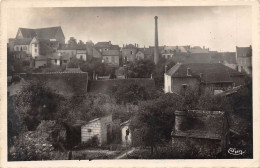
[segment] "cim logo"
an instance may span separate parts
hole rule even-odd
[[[243,150],[235,148],[229,148],[228,151],[229,154],[234,155],[243,155],[246,151],[245,149],[243,152]]]

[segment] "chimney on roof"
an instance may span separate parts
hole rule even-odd
[[[138,45],[137,43],[137,47],[138,49]]]
[[[124,45],[123,43],[123,47],[124,49]]]
[[[177,131],[185,130],[186,126],[185,128],[185,125],[187,121],[187,112],[185,111],[177,111],[177,110],[174,112],[175,116],[175,123],[174,130]]]
[[[109,45],[111,45],[111,41],[109,41]]]
[[[145,50],[145,44],[144,46],[144,52]]]
[[[155,21],[155,40],[154,55],[154,63],[157,64],[159,60],[159,54],[158,51],[159,53],[158,44],[158,22],[157,24],[158,17],[156,16],[154,17]]]
[[[135,46],[136,48],[136,44],[135,42]]]

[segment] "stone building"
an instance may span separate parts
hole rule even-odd
[[[88,46],[84,45],[78,45],[77,47],[76,54],[76,58],[84,61],[87,61],[87,51],[86,47]]]
[[[130,124],[130,120],[128,120],[120,124],[121,128],[122,141],[122,145],[125,146],[132,145],[132,140],[131,131],[129,126]]]
[[[209,111],[191,110],[188,111],[175,111],[175,124],[171,134],[172,136],[172,145],[176,148],[185,148],[189,147],[191,151],[196,150],[202,153],[215,156],[221,153],[224,155],[230,142],[230,135],[228,119],[225,112],[219,111]]]
[[[136,54],[138,50],[138,44],[132,45],[134,44],[127,44],[129,45],[125,44],[127,45],[123,45],[122,51],[122,55],[123,63],[130,62],[128,61],[132,62],[136,60]]]
[[[204,91],[208,90],[215,94],[219,93],[240,85],[244,85],[245,81],[245,75],[242,73],[232,69],[220,63],[213,64],[198,64],[200,63],[194,64],[186,64],[178,63],[165,73],[164,78],[164,89],[165,93],[175,93],[179,94],[183,93],[186,89],[193,90],[197,90],[203,93]]]
[[[102,59],[104,63],[105,63],[109,66],[115,67],[119,67],[120,53],[120,51],[118,50],[112,50],[111,49],[103,51],[102,55]]]
[[[88,123],[81,126],[81,141],[82,143],[86,143],[96,136],[98,140],[99,144],[99,145],[103,145],[111,143],[112,135],[112,115],[111,115],[100,118],[97,118],[88,122]]]
[[[236,47],[236,56],[238,65],[238,69],[241,73],[241,71],[245,71],[248,74],[252,74],[252,47],[251,45],[248,47]]]

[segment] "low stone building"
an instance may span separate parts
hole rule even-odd
[[[84,143],[88,143],[86,142],[91,141],[92,138],[96,136],[98,140],[99,144],[99,145],[103,145],[111,143],[112,136],[111,138],[112,132],[112,115],[111,115],[100,118],[97,118],[88,122],[88,123],[81,126],[81,142]]]
[[[164,80],[165,78],[164,85],[165,83],[164,89],[165,93],[175,93],[179,94],[183,93],[186,89],[193,90],[197,90],[203,93],[207,90],[214,94],[216,94],[233,88],[237,86],[244,85],[245,83],[245,74],[232,69],[220,63],[194,63],[186,64],[178,63],[165,73]]]
[[[125,146],[132,145],[132,139],[131,132],[129,127],[130,123],[130,120],[128,120],[120,124],[121,128],[122,140],[122,145]]]
[[[227,150],[226,150],[230,142],[230,135],[228,119],[226,113],[221,111],[209,111],[191,110],[189,111],[175,111],[175,123],[174,127],[172,131],[172,145],[177,148],[185,148],[190,147],[191,153],[193,149],[194,150],[207,154],[215,156],[221,153],[225,154]]]

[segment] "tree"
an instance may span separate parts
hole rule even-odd
[[[149,92],[142,86],[139,85],[134,83],[124,83],[114,86],[113,86],[112,90],[111,88],[112,94],[116,100],[117,103],[120,104],[125,104],[129,103],[134,104],[138,104],[139,101],[148,100],[148,99],[152,99],[154,95],[153,96],[153,91]]]
[[[73,46],[77,45],[77,41],[74,37],[70,37],[69,41],[68,39],[68,44],[71,45],[75,45]]]
[[[127,65],[127,76],[130,78],[147,78],[151,77],[152,72],[153,72],[155,67],[154,63],[150,60],[138,60],[134,62],[129,62]]]
[[[54,119],[55,112],[56,112],[60,103],[60,102],[63,98],[55,93],[47,87],[45,86],[44,82],[42,82],[33,80],[27,83],[27,84],[22,90],[17,97],[17,100],[16,111],[19,111],[19,115],[20,114],[24,124],[28,129],[29,130],[35,130],[41,120],[47,120]]]
[[[84,42],[81,40],[79,40],[78,45],[84,45]]]
[[[181,107],[182,103],[182,99],[180,99],[177,95],[171,94],[165,94],[163,95],[157,99],[150,100],[145,102],[141,102],[140,107],[139,105],[139,110],[135,115],[131,121],[131,125],[130,125],[132,130],[141,130],[142,134],[142,138],[143,142],[151,147],[151,154],[153,154],[154,148],[157,150],[157,145],[160,143],[166,142],[170,140],[171,140],[171,133],[174,123],[174,111],[179,109]]]

